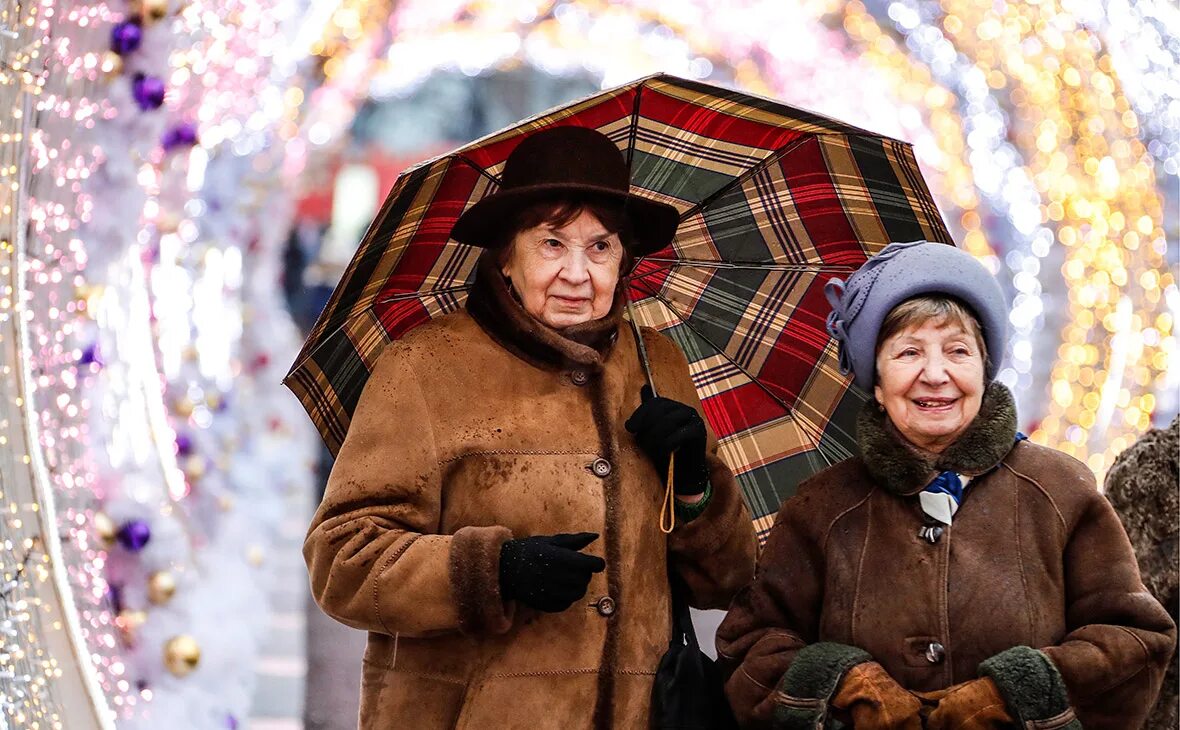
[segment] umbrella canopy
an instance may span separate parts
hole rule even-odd
[[[681,216],[674,244],[639,260],[628,286],[636,319],[671,336],[685,352],[707,416],[721,443],[721,454],[737,476],[761,534],[768,528],[778,507],[802,478],[855,453],[853,425],[862,397],[839,372],[835,345],[824,328],[828,305],[821,290],[832,276],[846,276],[891,241],[952,241],[922,178],[910,145],[767,99],[660,74],[552,110],[408,170],[399,177],[285,380],[302,402],[334,454],[339,449],[365,382],[382,348],[419,324],[462,307],[481,250],[448,239],[453,224],[465,209],[495,189],[507,155],[531,132],[557,124],[594,127],[615,142],[628,160],[632,192],[676,206]]]

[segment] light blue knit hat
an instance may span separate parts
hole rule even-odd
[[[986,380],[990,383],[995,377],[1004,355],[1007,333],[1008,307],[997,280],[971,255],[951,245],[922,241],[891,243],[867,261],[845,281],[834,277],[825,286],[824,292],[833,309],[827,319],[827,331],[838,341],[840,368],[843,373],[853,372],[855,385],[870,393],[875,383],[875,352],[879,331],[886,317],[896,306],[909,299],[926,294],[944,294],[959,300],[972,310],[980,324],[987,349]]]

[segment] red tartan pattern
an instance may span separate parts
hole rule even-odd
[[[371,366],[384,346],[425,321],[462,307],[480,250],[448,240],[450,230],[462,211],[495,189],[505,158],[528,133],[557,123],[590,126],[608,134],[632,163],[632,192],[675,205],[681,212],[681,225],[673,245],[636,263],[628,289],[638,321],[671,334],[686,352],[707,417],[760,525],[803,477],[852,453],[855,404],[848,378],[839,373],[825,322],[828,306],[821,289],[832,276],[845,276],[892,240],[928,239],[951,243],[908,145],[772,101],[659,74],[553,110],[405,171],[387,198],[285,381],[304,404],[334,454],[339,447]]]

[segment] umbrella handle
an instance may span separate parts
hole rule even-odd
[[[673,530],[675,526],[674,497],[673,481],[675,453],[669,454],[669,459],[666,483],[666,490],[660,516],[660,529],[665,534],[670,534]]]

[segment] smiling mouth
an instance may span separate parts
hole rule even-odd
[[[955,398],[929,398],[927,399],[912,399],[912,402],[916,404],[920,409],[938,411],[947,410],[959,399]]]

